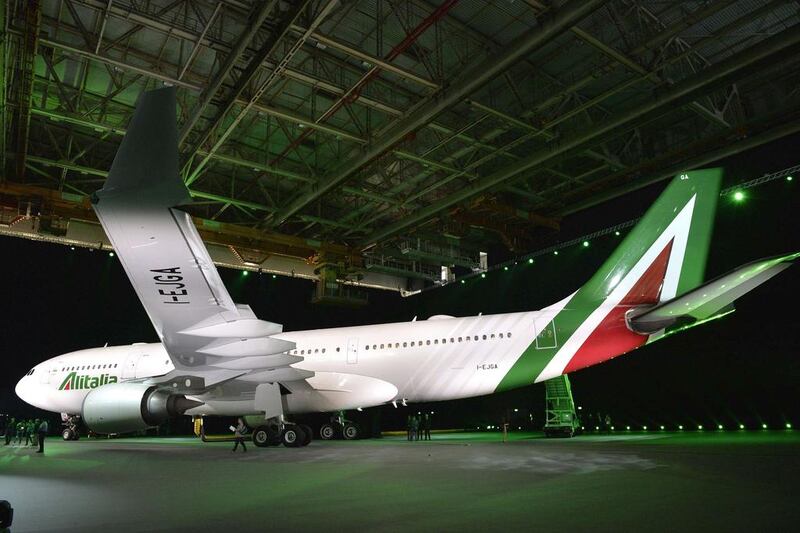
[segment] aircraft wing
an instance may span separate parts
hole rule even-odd
[[[164,378],[177,384],[179,389],[196,391],[245,374],[254,369],[286,368],[287,380],[309,378],[308,373],[288,366],[302,359],[288,354],[295,344],[271,337],[282,331],[282,325],[257,319],[249,306],[235,304],[226,289],[189,215],[178,207],[192,202],[189,192],[179,175],[175,88],[165,88],[142,94],[103,188],[92,196],[93,207],[150,319],[177,369]]]
[[[628,313],[628,322],[633,330],[642,333],[652,333],[678,322],[689,324],[705,320],[732,309],[734,300],[758,286],[787,268],[800,257],[800,252],[751,262],[694,289],[683,295],[649,308],[639,308]]]

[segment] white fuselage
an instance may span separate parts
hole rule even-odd
[[[292,367],[315,372],[304,385],[283,396],[285,413],[329,411],[367,407],[397,400],[431,401],[463,398],[491,394],[541,330],[564,305],[566,300],[540,311],[457,318],[437,317],[422,321],[280,333],[273,337],[294,342],[297,348],[288,353],[305,358]],[[61,355],[39,364],[17,384],[16,393],[25,401],[44,410],[72,414],[80,414],[84,398],[93,389],[111,382],[122,382],[164,375],[175,369],[162,343],[153,343],[88,349]],[[266,366],[262,371],[254,369],[195,398],[204,404],[187,412],[192,415],[237,415],[254,413],[254,386],[267,381],[261,376],[271,370]],[[226,369],[224,360],[217,364]]]

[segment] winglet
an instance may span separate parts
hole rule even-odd
[[[103,188],[98,192],[94,200],[99,202],[103,197],[123,195],[136,195],[137,202],[156,203],[161,206],[170,207],[190,202],[191,198],[188,190],[179,175],[178,162],[178,143],[176,118],[176,98],[174,86],[145,92],[140,95],[132,118],[122,142],[118,150]]]

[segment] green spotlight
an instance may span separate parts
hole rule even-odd
[[[598,430],[599,432],[599,426],[597,426],[596,425],[595,430]]]
[[[534,260],[533,258],[529,258],[528,261],[529,264],[531,264],[535,261]]]
[[[702,431],[703,430],[703,426],[702,425],[698,425],[697,429]]]
[[[113,257],[115,256],[114,252],[109,252],[109,257]]]
[[[509,270],[508,266],[504,266],[504,271],[508,271]]]
[[[249,272],[247,270],[243,270],[245,271],[242,271],[242,275],[245,276],[249,275]]]
[[[610,427],[611,431],[613,431],[616,429],[614,428],[616,427],[612,426]]]
[[[643,430],[646,431],[647,431],[648,427],[647,429],[647,426],[643,426]]]
[[[684,430],[683,425],[679,425],[678,428],[679,430],[683,430],[683,428]]]
[[[722,430],[723,429],[723,425],[719,424],[718,427],[719,430]]]
[[[274,279],[278,278],[277,277],[277,275],[273,274],[272,277]]]
[[[660,427],[660,430],[664,430],[665,428],[662,424]]]
[[[461,284],[465,284],[465,280],[462,279],[460,282]]]
[[[738,202],[742,202],[745,198],[745,195],[743,191],[737,190],[738,191],[734,192],[733,197],[734,201]]]
[[[739,424],[739,429],[741,430],[745,429],[745,426],[743,424]]]
[[[790,175],[786,177],[786,181],[793,181],[793,176]]]
[[[620,232],[619,231],[615,231],[615,236],[620,236]]]
[[[558,255],[558,251],[556,249],[554,252],[554,255]]]
[[[481,273],[481,278],[485,278],[486,277],[485,273]]]
[[[626,426],[626,430],[630,430],[631,429],[630,426]]]
[[[588,247],[589,245],[589,241],[583,241],[583,244],[582,242],[583,247]]]
[[[765,424],[762,424],[762,429],[767,429],[767,424],[763,423]]]
[[[792,429],[792,427],[791,423],[788,423],[788,421],[785,425],[786,429]]]

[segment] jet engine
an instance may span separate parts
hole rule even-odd
[[[188,399],[184,396],[159,390],[155,386],[139,383],[117,383],[103,386],[89,392],[84,400],[82,408],[82,417],[89,428],[98,433],[120,433],[139,430],[159,425],[172,416],[181,415],[187,410],[203,403]]]

